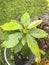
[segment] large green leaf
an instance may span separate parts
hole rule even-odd
[[[8,38],[8,40],[4,41],[1,45],[2,47],[9,48],[13,47],[18,44],[19,40],[19,38],[20,40],[22,36],[21,33],[16,33],[14,34],[10,34]]]
[[[38,38],[42,38],[47,37],[48,34],[43,30],[38,28],[33,28],[35,29],[30,30],[30,33],[33,37]]]
[[[21,17],[21,21],[24,27],[26,27],[28,25],[30,21],[30,17],[28,13],[27,12]]]
[[[21,50],[23,46],[21,42],[19,42],[14,48],[14,53],[16,53],[20,51],[21,51]]]
[[[9,32],[3,31],[0,27],[0,41],[7,40],[8,38]]]
[[[20,30],[24,28],[18,23],[19,22],[15,20],[11,20],[11,22],[6,23],[0,26],[3,30],[8,30],[6,31],[15,30]]]
[[[29,26],[28,25],[28,29],[34,28],[35,27],[42,23],[42,20],[36,20],[32,22],[31,22]]]
[[[6,32],[3,32],[0,36],[0,40],[3,40],[1,41],[6,40],[8,39],[8,35],[10,35]]]
[[[38,46],[37,41],[28,34],[26,37],[27,38],[27,42],[28,46],[31,50],[34,55],[39,58],[40,56],[40,51]]]
[[[23,55],[26,57],[28,57],[29,56],[31,52],[30,49],[27,44],[25,44],[21,51],[22,51]]]
[[[25,45],[26,41],[26,37],[24,36],[23,35],[21,42],[23,46]]]

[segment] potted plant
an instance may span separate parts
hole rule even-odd
[[[21,19],[19,20],[21,21],[11,20],[11,21],[0,26],[0,28],[4,30],[4,32],[8,32],[7,35],[8,33],[7,38],[7,39],[3,41],[4,42],[0,45],[5,48],[4,53],[5,59],[8,65],[10,65],[8,62],[7,58],[6,57],[6,48],[14,48],[16,46],[17,51],[16,49],[17,53],[18,52],[23,48],[25,44],[27,44],[31,51],[35,56],[35,60],[38,64],[41,60],[41,58],[40,53],[45,54],[45,52],[40,49],[36,40],[38,38],[43,38],[47,37],[48,34],[43,30],[36,27],[43,22],[41,21],[43,20],[36,20],[32,22],[30,22],[30,17],[28,13],[27,12],[23,14],[25,15],[22,15]]]

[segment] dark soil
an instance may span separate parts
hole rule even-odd
[[[15,65],[34,65],[34,63],[32,63],[33,57],[32,56],[30,60],[28,61],[28,59],[25,58],[23,55],[21,55],[20,51],[18,54],[14,54],[14,59],[15,59]],[[34,19],[42,19],[43,20],[43,23],[42,24],[38,26],[39,28],[44,29],[49,34],[49,14],[48,14],[48,11],[44,15],[41,16],[37,16],[33,18],[33,21]],[[39,46],[43,50],[47,52],[49,50],[49,40],[48,37],[44,39],[38,39]],[[21,59],[18,58],[19,55],[21,56]],[[27,61],[28,61],[28,62]],[[25,64],[26,63],[26,64]]]

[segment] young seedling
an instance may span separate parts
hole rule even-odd
[[[3,41],[3,43],[1,44],[2,47],[4,47],[4,48],[12,48],[16,46],[16,51],[19,52],[24,47],[25,44],[27,44],[30,49],[35,56],[36,58],[35,59],[36,62],[40,62],[41,59],[41,57],[40,57],[40,53],[45,53],[39,48],[38,43],[37,43],[36,38],[44,38],[47,37],[48,34],[43,30],[36,27],[40,24],[42,23],[42,20],[35,20],[36,21],[30,22],[30,17],[29,14],[27,12],[26,13],[24,13],[24,15],[23,14],[20,21],[12,20],[11,21],[0,26],[0,28],[2,28],[4,31],[7,31],[7,32],[13,32],[13,33],[12,33],[8,35],[8,39]],[[15,32],[14,32],[15,31]]]

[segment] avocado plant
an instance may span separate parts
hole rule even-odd
[[[11,20],[11,21],[0,26],[0,28],[4,30],[5,33],[5,31],[9,32],[13,32],[14,33],[9,34],[7,39],[3,41],[3,43],[1,45],[2,47],[7,48],[12,48],[16,46],[17,49],[15,50],[18,52],[23,48],[26,43],[30,49],[35,56],[36,57],[35,60],[37,62],[41,60],[40,53],[44,53],[39,47],[37,42],[36,39],[39,38],[37,39],[42,38],[48,37],[47,36],[48,34],[43,30],[36,27],[43,22],[41,21],[43,20],[36,20],[32,22],[30,22],[30,17],[28,13],[26,13],[28,12],[24,13],[21,17],[20,21],[15,20]],[[14,31],[15,31],[16,32],[14,32]]]

